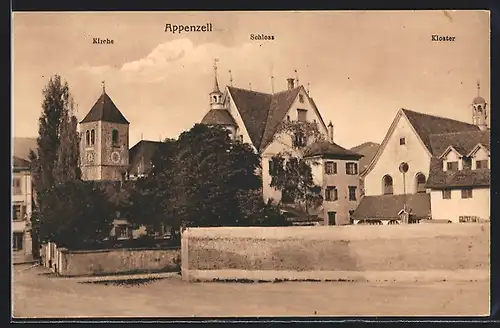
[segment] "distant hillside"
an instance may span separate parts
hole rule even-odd
[[[13,155],[22,159],[29,160],[29,153],[30,149],[32,149],[36,152],[37,146],[36,139],[35,137],[31,138],[27,137],[14,137],[13,140]]]
[[[380,145],[381,144],[370,142],[366,142],[364,143],[349,149],[360,154],[365,155],[363,156],[365,157],[361,158],[360,163],[359,172],[362,172],[368,165],[371,161],[375,155]]]

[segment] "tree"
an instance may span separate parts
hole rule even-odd
[[[281,191],[284,197],[289,197],[294,203],[306,216],[310,217],[311,211],[317,209],[322,205],[323,199],[320,192],[322,188],[315,184],[312,173],[312,166],[320,164],[312,159],[307,157],[307,151],[311,144],[324,141],[324,135],[320,132],[316,123],[296,121],[285,121],[279,126],[274,140],[284,146],[284,150],[273,157],[270,171],[271,179],[271,186]]]
[[[41,199],[38,195],[53,187],[56,182],[62,182],[80,178],[80,171],[78,166],[79,150],[79,139],[76,130],[77,120],[73,113],[74,104],[67,82],[62,83],[60,75],[54,75],[43,89],[42,113],[39,119],[39,128],[37,140],[37,151],[30,151],[29,155],[34,191],[34,207],[32,215],[32,235],[34,256],[39,257],[38,231],[43,223],[42,219],[45,210]]]
[[[78,180],[74,180],[57,184],[50,188],[44,190],[39,196],[44,210],[40,213],[43,224],[40,227],[40,237],[42,241],[50,241],[55,242],[58,246],[65,247],[72,249],[77,249],[97,243],[102,242],[104,238],[109,237],[115,212],[113,206],[110,205],[106,196],[102,188],[95,182],[86,182]]]

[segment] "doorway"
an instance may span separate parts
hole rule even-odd
[[[336,212],[328,212],[328,224],[331,225],[336,225]]]

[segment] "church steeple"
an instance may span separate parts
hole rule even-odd
[[[219,86],[217,76],[217,65],[218,59],[215,59],[213,69],[214,67],[214,82],[213,91],[209,94],[210,96],[210,105],[211,109],[222,109],[223,107],[223,95],[219,88]]]
[[[473,110],[472,115],[473,124],[477,125],[481,130],[485,130],[488,128],[487,123],[488,114],[487,111],[487,104],[485,100],[485,99],[480,96],[480,83],[478,80],[477,85],[477,96],[473,99],[472,106]]]

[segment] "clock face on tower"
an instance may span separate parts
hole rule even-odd
[[[121,158],[120,154],[118,153],[120,152],[115,151],[111,153],[111,161],[116,164],[120,162]]]
[[[90,164],[92,164],[94,161],[94,156],[93,152],[87,152],[86,157],[86,162]]]

